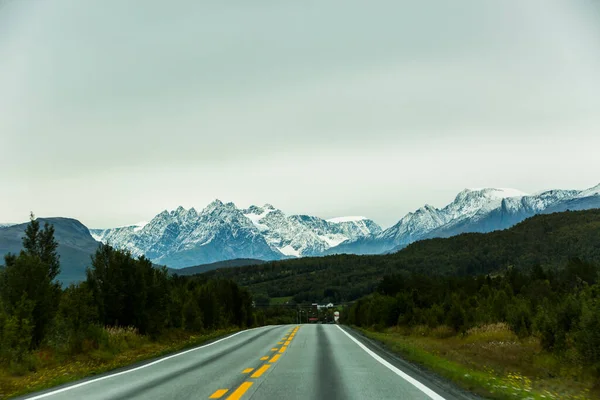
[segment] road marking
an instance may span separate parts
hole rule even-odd
[[[253,371],[255,369],[253,368],[247,368],[242,371],[243,374],[247,374]]]
[[[222,397],[222,396],[228,392],[228,389],[220,389],[216,391],[208,398],[211,399],[218,399]]]
[[[270,366],[269,364],[266,364],[262,366],[251,375],[251,378],[259,378],[265,372],[267,371]]]
[[[281,345],[285,342],[279,342],[276,344]]]
[[[280,357],[281,355],[279,354],[274,355],[271,359],[270,361],[269,359],[269,363],[273,363],[277,361]]]
[[[265,357],[261,357],[260,359],[261,361],[265,361],[270,357],[266,356],[263,356]]]
[[[227,396],[227,400],[239,400],[251,386],[252,386],[253,382],[243,382],[228,398]]]
[[[288,346],[283,346],[279,349],[279,353],[284,353],[286,351],[287,347]]]
[[[445,400],[444,398],[415,379],[411,377],[384,359],[371,350],[349,334],[343,329],[338,325],[338,329],[339,329],[362,349],[377,361],[399,376],[405,380],[410,383],[425,394],[432,399],[437,400]]]
[[[53,395],[61,393],[77,388],[101,381],[126,374],[150,367],[176,357],[208,347],[232,338],[240,334],[254,330],[264,328],[263,326],[258,328],[255,328],[244,330],[202,346],[194,348],[175,354],[171,355],[138,367],[90,380],[77,384],[53,391],[29,398],[26,400],[36,400],[52,396]]]
[[[286,341],[285,344],[285,346],[289,346],[291,342],[292,341]]]
[[[271,351],[276,351],[279,349],[277,348],[272,348]]]

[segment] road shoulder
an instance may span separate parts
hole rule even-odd
[[[422,366],[410,362],[404,359],[399,355],[390,350],[385,344],[367,337],[360,332],[346,325],[339,325],[339,327],[370,350],[409,376],[443,396],[447,400],[482,400],[482,398],[459,387],[449,380]]]

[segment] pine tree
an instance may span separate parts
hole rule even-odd
[[[54,237],[54,227],[46,222],[42,231],[40,228],[40,224],[33,213],[30,213],[30,222],[27,227],[23,239],[23,246],[26,253],[39,257],[43,263],[48,264],[48,275],[50,280],[54,280],[60,272],[59,256],[57,253],[58,244]]]
[[[29,340],[33,348],[41,343],[56,312],[58,305],[60,293],[60,283],[53,282],[60,270],[59,259],[56,252],[57,244],[54,238],[54,229],[47,224],[42,232],[32,212],[30,222],[27,227],[23,239],[23,249],[19,256],[9,255],[5,257],[6,266],[0,277],[0,294],[6,311],[9,316],[15,316],[23,301],[32,304],[32,316],[29,322],[32,326],[32,336]]]

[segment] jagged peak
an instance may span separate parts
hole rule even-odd
[[[171,213],[174,215],[180,215],[186,212],[187,211],[183,206],[179,206]]]
[[[221,200],[217,198],[218,199],[213,200],[212,202],[208,204],[208,207],[213,206],[223,206],[224,204]]]
[[[490,197],[500,199],[504,198],[517,197],[527,196],[528,194],[517,189],[509,188],[493,188],[490,187],[486,188],[468,188],[463,190],[457,195],[457,199],[462,198],[465,196],[480,195],[486,197]]]
[[[579,193],[578,197],[584,197],[600,195],[600,184],[599,184],[595,186],[584,190]]]
[[[165,209],[166,210],[164,210],[158,214],[157,214],[155,218],[159,217],[162,218],[168,217],[170,215],[169,211]]]
[[[425,206],[420,207],[417,211],[418,212],[425,213],[429,213],[438,211],[437,208],[434,207],[428,204],[423,205]]]
[[[363,221],[369,219],[363,216],[346,216],[344,217],[338,217],[329,219],[326,221],[333,223],[356,222],[358,222]]]

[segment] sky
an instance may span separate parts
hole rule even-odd
[[[201,0],[0,0],[0,222],[22,222],[31,210],[38,215],[76,217],[89,227],[101,228],[131,224],[178,206],[202,208],[216,198],[241,206],[270,203],[289,214],[302,213],[327,218],[346,215],[364,215],[387,227],[425,203],[440,207],[450,202],[461,189],[473,187],[512,187],[530,193],[553,188],[588,188],[600,182],[600,2],[596,0],[421,0],[303,0],[211,1]]]

